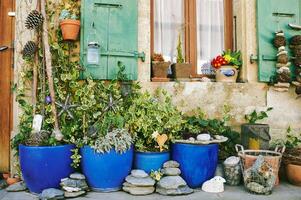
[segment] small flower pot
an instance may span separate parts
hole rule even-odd
[[[160,169],[166,161],[170,160],[170,152],[168,151],[164,151],[166,152],[135,152],[134,157],[134,168],[137,169],[141,169],[145,171],[146,173],[150,173],[152,171],[156,171]]]
[[[192,74],[192,64],[188,63],[174,63],[173,65],[172,63],[171,69],[172,67],[172,72],[173,78],[177,79],[182,78],[190,78]]]
[[[290,183],[294,185],[301,186],[301,166],[299,165],[289,164],[287,165],[286,166],[286,172],[287,178]]]
[[[74,41],[77,40],[80,28],[80,21],[78,20],[66,19],[61,21],[60,26],[62,31],[63,39],[66,40]]]
[[[171,63],[169,62],[163,62],[153,61],[152,64],[152,76],[155,78],[167,78],[168,74],[168,69]]]
[[[14,184],[18,182],[20,182],[20,178],[16,177],[8,177],[6,180],[7,184],[10,185]]]
[[[10,173],[4,173],[2,174],[3,178],[4,180],[5,178],[5,180],[9,178],[10,177]]]
[[[216,81],[219,82],[236,82],[238,75],[238,71],[235,66],[229,65],[225,65],[220,68],[216,70]]]

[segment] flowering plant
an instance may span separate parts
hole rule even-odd
[[[212,60],[211,64],[215,69],[219,69],[221,66],[226,65],[232,65],[238,69],[242,64],[241,56],[241,52],[239,51],[235,51],[227,50],[222,53],[222,55],[218,55],[217,57]]]

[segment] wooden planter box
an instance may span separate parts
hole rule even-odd
[[[169,62],[163,62],[153,61],[152,64],[152,77],[157,78],[167,78],[168,74],[168,69],[171,63]]]
[[[174,63],[173,65],[172,63],[171,69],[172,67],[172,72],[173,78],[177,79],[182,78],[190,78],[192,74],[192,64],[188,63]]]

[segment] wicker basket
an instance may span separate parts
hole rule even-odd
[[[241,163],[242,171],[244,171],[250,168],[254,163],[259,155],[260,155],[264,156],[264,160],[266,161],[272,166],[274,175],[275,175],[276,179],[275,185],[278,185],[279,183],[279,179],[278,175],[281,162],[282,154],[285,150],[285,147],[279,148],[280,147],[276,147],[275,151],[263,150],[244,150],[243,146],[241,145],[236,145],[235,147],[239,157],[241,158]]]

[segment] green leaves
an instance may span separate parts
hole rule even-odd
[[[271,111],[274,108],[270,107],[265,111],[260,111],[259,113],[255,110],[249,114],[247,114],[246,113],[245,118],[248,122],[248,123],[253,124],[255,124],[257,121],[262,120],[266,118],[268,118],[267,112]]]
[[[156,130],[161,134],[167,134],[169,137],[169,141],[173,138],[177,138],[184,122],[181,114],[176,107],[172,105],[171,99],[164,90],[157,90],[153,96],[147,92],[141,94],[137,96],[133,99],[132,103],[127,111],[126,118],[126,126],[132,134],[136,136],[135,139],[135,146],[138,151],[158,151],[157,147],[156,139],[151,136]],[[166,150],[168,147],[166,145]]]

